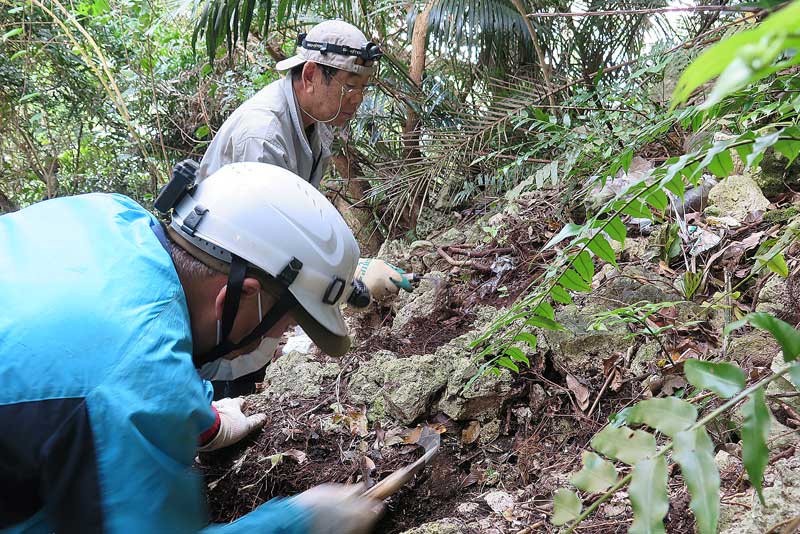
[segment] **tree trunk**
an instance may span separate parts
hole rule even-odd
[[[346,153],[334,155],[332,159],[335,169],[344,181],[343,191],[336,194],[332,200],[333,204],[342,215],[355,236],[362,250],[362,256],[376,255],[384,239],[376,225],[370,207],[363,200],[367,198],[369,184],[365,179],[357,177],[361,175],[359,164],[345,148]],[[355,206],[350,200],[355,199]]]
[[[548,97],[549,103],[552,109],[551,113],[556,114],[555,101],[551,91],[553,87],[551,80],[550,72],[533,25],[525,10],[521,0],[512,0],[513,4],[523,19],[525,23],[533,44],[542,73],[544,80]]]
[[[428,20],[433,4],[433,0],[429,0],[415,21],[411,40],[412,48],[409,75],[412,81],[417,87],[421,89],[426,63],[426,59]],[[402,135],[406,160],[412,165],[421,165],[420,136],[419,128],[420,124],[419,116],[410,105],[406,107],[407,113]],[[410,197],[401,217],[401,224],[410,231],[415,229],[423,201],[425,184],[415,182],[408,193]]]
[[[0,191],[0,214],[6,213],[10,213],[19,210],[18,206],[12,201],[6,195],[3,191]]]

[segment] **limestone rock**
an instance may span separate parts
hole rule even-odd
[[[748,175],[731,175],[712,188],[709,194],[710,205],[717,208],[719,212],[731,216],[740,221],[744,220],[749,214],[766,210],[770,203],[763,194],[757,183]]]
[[[742,364],[749,362],[758,367],[768,367],[772,362],[776,354],[780,351],[780,347],[771,335],[758,330],[754,330],[743,335],[731,339],[727,353],[729,358],[737,363]]]
[[[601,187],[598,185],[590,192],[586,201],[586,207],[589,212],[595,212],[601,208],[604,204],[624,190],[649,176],[654,167],[653,163],[639,156],[635,156],[631,162],[627,173],[621,169],[614,178],[607,180],[605,184]]]
[[[401,534],[467,534],[471,532],[463,521],[457,518],[445,518],[432,522],[423,524],[413,529],[405,531]]]
[[[683,300],[681,296],[672,285],[671,281],[665,277],[658,275],[638,266],[627,266],[609,278],[609,281],[597,290],[590,298],[590,302],[595,304],[591,307],[598,308],[613,309],[625,305],[635,304],[642,301],[652,303]]]
[[[479,420],[484,421],[497,417],[504,401],[511,390],[512,376],[508,370],[503,369],[500,376],[490,375],[481,376],[464,392],[464,387],[477,373],[478,369],[471,355],[466,355],[462,352],[452,359],[453,367],[447,382],[447,387],[439,405],[439,409],[452,419],[459,421],[468,420]],[[440,359],[447,358],[453,348],[450,343],[439,348],[436,354]]]
[[[431,315],[435,309],[437,304],[437,289],[445,283],[446,279],[446,275],[440,272],[432,271],[425,276],[411,293],[403,291],[397,296],[393,305],[397,312],[392,324],[392,332],[400,332],[409,322],[418,317],[427,317]]]
[[[721,505],[720,514],[719,531],[723,534],[759,534],[769,531],[775,526],[797,515],[800,501],[800,456],[796,451],[795,456],[777,461],[773,466],[768,466],[765,476],[763,491],[766,505],[762,505],[752,487],[743,497],[734,497],[734,501],[744,506],[726,503]]]
[[[772,197],[788,189],[796,189],[800,184],[800,161],[796,160],[787,168],[788,161],[786,157],[771,148],[766,150],[760,164],[760,172],[754,177],[764,193],[767,197]]]
[[[424,413],[430,405],[435,395],[444,388],[447,383],[450,366],[448,361],[439,359],[433,354],[400,358],[387,351],[379,351],[373,359],[360,367],[350,380],[348,395],[352,402],[365,404],[368,408],[368,417],[373,420],[388,416],[408,425]]]
[[[325,364],[315,361],[311,355],[295,351],[292,351],[267,367],[264,383],[264,393],[273,396],[307,397],[306,398],[319,396],[321,389],[321,385],[324,378],[334,378],[340,373],[340,366],[336,363],[329,363]]]
[[[580,308],[571,303],[556,312],[555,319],[565,327],[566,331],[541,330],[541,336],[546,342],[546,347],[552,351],[554,364],[563,373],[569,373],[580,376],[602,372],[602,360],[627,347],[631,342],[627,337],[628,331],[625,325],[620,324],[609,326],[607,330],[589,330],[589,326],[593,321],[593,314],[603,309],[588,305]]]
[[[515,501],[511,495],[503,491],[494,491],[487,494],[484,498],[485,501],[494,512],[500,514],[514,507]]]
[[[782,319],[791,319],[797,312],[789,287],[787,280],[773,273],[759,292],[756,311],[770,313]]]

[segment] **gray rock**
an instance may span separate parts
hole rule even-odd
[[[770,313],[782,319],[790,319],[796,314],[796,310],[787,280],[781,277],[776,274],[772,274],[759,292],[756,311]]]
[[[589,303],[595,308],[611,309],[644,301],[650,303],[681,301],[682,297],[675,289],[669,279],[651,272],[639,266],[626,266],[613,276],[590,297]]]
[[[762,505],[752,488],[747,491],[745,495],[731,499],[741,505],[725,503],[721,505],[720,514],[719,531],[723,534],[759,534],[769,531],[775,526],[797,515],[800,501],[800,457],[796,451],[795,456],[777,461],[773,466],[768,466],[765,476],[763,492],[766,504]]]
[[[709,194],[709,202],[711,206],[717,208],[720,213],[731,216],[740,221],[744,220],[749,214],[764,211],[768,208],[769,202],[763,194],[757,183],[748,175],[731,175],[712,188]]]
[[[770,147],[765,152],[760,164],[760,172],[756,174],[755,178],[764,193],[767,197],[772,197],[788,189],[797,189],[800,185],[800,161],[796,160],[787,168],[788,159]]]
[[[435,309],[437,304],[437,290],[446,282],[446,274],[439,272],[433,271],[425,275],[412,293],[402,291],[394,301],[393,306],[397,311],[392,324],[392,331],[396,333],[402,330],[409,322],[418,317],[427,317],[431,315]]]
[[[409,425],[428,409],[435,395],[446,386],[451,363],[439,359],[434,355],[427,355],[399,358],[387,351],[379,351],[372,360],[361,366],[351,378],[349,385],[348,396],[352,402],[364,404],[368,407],[368,417],[372,420],[388,417]]]
[[[554,365],[563,373],[569,373],[580,376],[602,372],[602,360],[621,350],[625,350],[632,342],[627,336],[628,331],[625,325],[620,324],[609,326],[607,330],[589,330],[589,326],[593,321],[593,314],[604,309],[588,303],[580,308],[573,304],[565,306],[556,312],[555,319],[565,327],[566,331],[541,330],[541,336],[545,341],[544,345],[552,351]]]
[[[603,187],[596,186],[589,194],[585,202],[587,210],[591,213],[595,212],[601,208],[607,202],[635,183],[639,182],[649,176],[654,167],[653,163],[639,156],[635,156],[631,162],[627,173],[621,169],[614,178],[607,180]]]
[[[464,389],[466,385],[478,372],[478,368],[475,364],[471,355],[464,355],[464,351],[458,351],[454,354],[452,345],[448,344],[438,349],[436,354],[437,358],[454,358],[453,368],[447,381],[447,386],[444,394],[439,403],[439,409],[451,418],[458,421],[469,420],[477,420],[484,421],[496,418],[511,389],[512,377],[508,370],[503,369],[499,377],[492,374],[479,377],[468,389]]]
[[[468,534],[472,532],[463,521],[457,518],[444,518],[434,522],[426,523],[410,530],[405,531],[401,534]]]
[[[264,393],[273,396],[310,397],[314,397],[320,394],[323,378],[335,378],[341,370],[339,365],[335,363],[329,363],[325,364],[315,361],[311,355],[292,351],[267,367],[264,383]]]
[[[728,358],[740,364],[749,362],[758,367],[766,367],[770,366],[776,354],[780,351],[780,347],[771,335],[758,330],[754,330],[743,335],[731,339],[727,352]]]

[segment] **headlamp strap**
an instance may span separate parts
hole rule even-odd
[[[345,45],[339,45],[331,43],[308,41],[305,33],[301,33],[298,37],[298,45],[308,50],[313,50],[318,51],[322,54],[332,53],[339,55],[359,57],[365,61],[375,61],[381,58],[383,54],[380,48],[377,44],[370,42],[366,43],[360,48],[355,48]]]

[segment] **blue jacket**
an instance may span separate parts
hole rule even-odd
[[[181,284],[169,255],[151,228],[159,223],[142,207],[122,195],[93,194],[43,202],[0,218],[0,532],[45,532],[176,533],[193,532],[302,534],[308,531],[308,519],[292,500],[272,500],[230,525],[207,525],[203,479],[191,470],[198,435],[214,423],[209,385],[199,378],[192,361],[192,343],[188,310]]]

